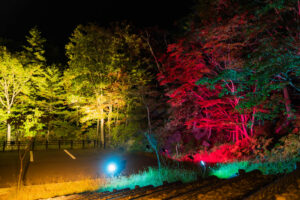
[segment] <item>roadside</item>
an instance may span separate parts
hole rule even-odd
[[[63,150],[36,151],[32,153],[34,162],[30,162],[25,177],[25,185],[32,185],[54,183],[83,180],[88,178],[95,179],[105,176],[103,166],[108,158],[112,156],[116,156],[126,161],[126,165],[123,174],[126,175],[137,172],[149,166],[156,166],[156,162],[155,157],[140,153],[128,153],[128,154],[92,149],[82,150],[69,150],[69,153],[77,159],[74,159]],[[17,152],[5,152],[0,154],[0,188],[11,187],[16,185],[19,165],[18,154]],[[28,154],[25,162],[29,162],[29,158],[30,154]]]

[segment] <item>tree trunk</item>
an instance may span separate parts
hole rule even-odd
[[[289,119],[293,117],[293,113],[291,107],[291,102],[288,91],[287,87],[284,87],[283,89],[285,104],[287,114],[287,118]]]
[[[49,137],[50,133],[49,128],[47,131],[46,140],[49,141]]]
[[[157,157],[158,167],[160,172],[161,166],[161,164],[159,156],[158,148],[158,144],[154,145],[151,141],[150,136],[152,133],[151,121],[150,114],[150,110],[148,106],[148,105],[145,104],[147,112],[148,124],[148,135],[146,134],[148,141],[152,147],[155,151]]]
[[[104,120],[102,117],[101,122],[101,130],[102,144],[102,145],[105,150],[106,141],[105,140],[104,125]]]
[[[125,125],[127,128],[128,124],[128,120],[129,116],[128,117],[129,109],[130,109],[129,104],[127,104],[126,113]]]
[[[103,91],[101,87],[100,96],[100,102],[97,102],[100,104],[97,106],[100,106],[100,126],[101,142],[102,148],[106,149],[105,148],[105,140],[104,125],[104,113],[103,102],[104,104],[103,95]]]
[[[47,142],[49,140],[50,130],[50,123],[48,121],[48,126],[46,138]]]
[[[79,127],[79,113],[78,108],[79,110],[79,106],[77,106],[76,111],[76,127]]]
[[[8,119],[7,122],[7,144],[10,145],[11,137],[11,125]],[[10,109],[7,111],[8,115],[10,114]]]
[[[116,125],[118,125],[119,115],[119,106],[117,104],[117,108],[116,119],[116,123],[115,121]]]
[[[29,152],[30,148],[32,145],[32,139],[31,142],[26,144],[23,154],[19,151],[18,154],[20,163],[20,167],[18,177],[17,189],[19,193],[21,187],[23,184],[24,172],[23,167],[24,169],[23,164],[24,166],[24,160],[26,156],[27,152]]]
[[[241,129],[243,133],[243,135],[245,138],[249,139],[249,136],[247,130],[247,124],[246,115],[245,114],[241,114],[241,119],[242,125]]]
[[[23,168],[23,161],[26,154],[26,149],[23,156],[20,156],[20,152],[19,151],[20,166],[18,177],[17,190],[19,191],[21,187],[22,182]]]
[[[107,120],[108,132],[108,137],[110,141],[111,135],[111,123],[112,119],[111,121],[112,109],[112,105],[109,105],[108,122]]]
[[[290,124],[291,120],[292,119],[294,115],[291,108],[291,102],[288,91],[287,87],[284,87],[283,90],[285,104],[287,116],[287,118],[284,123],[283,123],[276,129],[275,133],[279,133],[282,129]]]
[[[99,132],[100,128],[99,130],[100,124],[100,119],[97,119],[97,126],[96,135],[97,141],[99,138],[101,142],[101,138]]]
[[[101,116],[101,123],[100,127],[101,135],[101,140],[102,146],[105,150],[105,140],[104,125],[104,116],[103,118],[104,111],[102,107],[101,109],[101,114],[100,112]]]
[[[256,109],[254,106],[253,110],[251,122],[251,127],[250,129],[251,137],[255,136],[254,135],[254,127],[255,119]]]
[[[11,139],[11,126],[9,122],[7,122],[7,143],[9,146]]]

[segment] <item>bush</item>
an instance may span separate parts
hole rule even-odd
[[[264,161],[268,152],[268,147],[273,139],[268,139],[261,137],[258,138],[243,139],[234,143],[223,144],[218,146],[216,146],[208,151],[202,151],[193,155],[194,159],[193,160],[189,159],[189,155],[184,156],[179,160],[186,161],[190,161],[197,162],[204,161],[210,163],[225,163],[239,161],[249,160],[253,160],[258,159],[256,160]]]
[[[286,136],[282,137],[272,150],[270,152],[268,156],[269,158],[269,160],[276,161],[284,161],[293,159],[297,159],[300,160],[300,134],[299,132],[295,134],[291,133]]]
[[[129,177],[122,176],[118,177],[111,178],[105,186],[99,190],[100,192],[105,191],[111,191],[114,189],[121,189],[128,188],[133,189],[137,184],[141,187],[149,185],[158,186],[163,184],[163,181],[173,182],[177,181],[181,181],[185,183],[197,180],[197,172],[191,170],[162,167],[160,171],[156,168],[149,167],[148,170],[140,172],[137,174],[130,175]]]
[[[233,177],[237,175],[239,169],[243,169],[247,172],[248,172],[259,169],[263,174],[267,175],[274,174],[278,174],[289,173],[296,169],[296,165],[297,159],[291,159],[293,160],[288,160],[281,162],[280,161],[274,162],[258,162],[258,163],[246,161],[218,164],[211,168],[209,174],[210,175],[214,175],[220,178],[229,178]]]

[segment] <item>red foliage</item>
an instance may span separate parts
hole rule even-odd
[[[158,74],[158,79],[161,85],[168,85],[168,90],[167,94],[170,98],[169,102],[173,108],[170,122],[167,126],[172,127],[170,131],[171,135],[176,129],[180,130],[183,134],[187,133],[196,135],[201,133],[203,137],[199,137],[204,141],[209,140],[213,142],[217,140],[225,141],[226,140],[238,141],[244,138],[249,139],[253,134],[253,127],[247,127],[248,121],[253,121],[252,114],[255,114],[255,110],[246,112],[238,112],[236,108],[244,94],[237,92],[238,85],[230,80],[220,80],[220,83],[214,84],[214,88],[209,88],[206,84],[198,85],[195,82],[204,77],[215,78],[224,70],[242,66],[240,62],[240,49],[245,45],[239,38],[234,42],[228,42],[228,38],[238,38],[242,36],[236,34],[235,30],[239,28],[246,23],[245,16],[235,16],[226,24],[215,28],[208,26],[206,28],[193,32],[187,38],[168,46],[167,54],[160,60],[164,65],[164,70]],[[231,93],[226,96],[219,97],[224,87]],[[184,131],[182,126],[186,126]]]
[[[251,140],[246,139],[240,140],[237,142],[233,144],[224,144],[220,146],[216,149],[209,151],[211,152],[205,151],[203,151],[199,153],[193,155],[193,159],[191,159],[188,154],[179,160],[181,161],[188,161],[198,163],[202,161],[209,163],[223,163],[236,161],[241,160],[246,160],[258,158],[262,160],[264,159],[264,155],[267,148],[271,141],[271,139],[263,139],[263,141],[253,138],[249,139]]]

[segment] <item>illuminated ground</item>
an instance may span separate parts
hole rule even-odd
[[[112,153],[95,150],[70,150],[70,152],[77,158],[74,160],[62,150],[51,150],[49,151],[38,151],[34,152],[34,162],[30,163],[26,172],[25,185],[38,184],[42,184],[54,182],[61,182],[78,180],[89,177],[92,178],[96,178],[103,175],[103,171],[102,167],[105,159],[112,155]],[[18,156],[17,152],[0,152],[0,187],[10,187],[16,184],[18,169]],[[156,162],[155,158],[141,154],[124,154],[126,155],[119,154],[121,158],[127,161],[124,173],[129,174],[137,172],[140,170],[149,166],[155,166]]]
[[[136,188],[132,190],[126,189],[100,193],[93,192],[53,198],[53,200],[72,200],[109,199],[137,199],[142,200],[153,199],[157,200],[162,199],[176,199],[181,200],[200,199],[207,200],[209,199],[214,200],[218,199],[222,200],[227,199],[234,199],[261,200],[276,199],[296,200],[300,199],[300,169],[284,176],[266,175],[262,175],[259,171],[255,171],[241,175],[231,179],[219,179],[215,177],[191,183],[183,184],[179,182],[173,183],[168,183],[158,187],[154,187],[148,186],[140,188]]]

